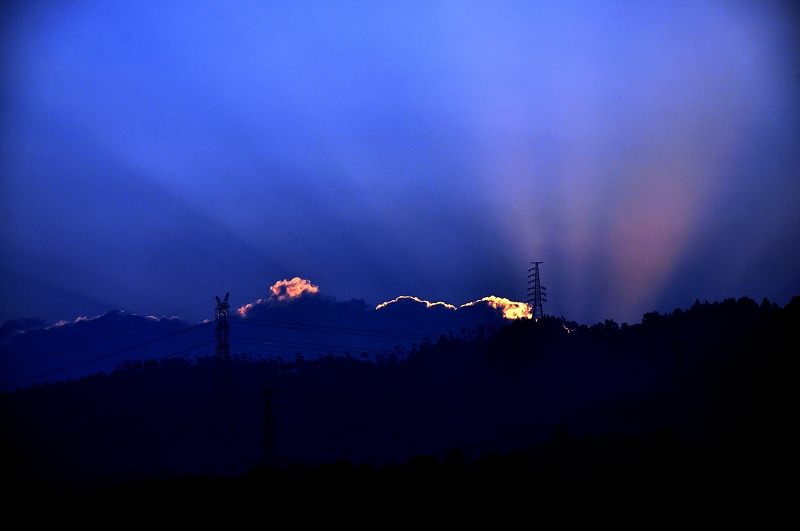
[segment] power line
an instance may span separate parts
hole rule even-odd
[[[340,308],[324,308],[317,306],[312,307],[299,305],[292,306],[292,311],[296,311],[327,314],[332,315],[340,315],[345,312]],[[260,301],[263,303],[268,302],[272,302],[269,297],[253,298],[235,295],[231,295],[231,299],[246,300],[250,304],[255,305]],[[336,300],[331,302],[336,305],[341,305],[346,306],[348,302]],[[367,305],[367,309],[371,306]],[[287,302],[285,301],[277,301],[280,302]]]
[[[200,323],[200,324],[150,340],[104,354],[47,371],[28,377],[16,380],[5,384],[6,387],[13,387],[26,382],[39,379],[54,374],[75,368],[130,351],[173,337],[204,327],[211,323]]]
[[[436,333],[428,334],[332,325],[312,324],[255,318],[236,319],[238,324],[304,332],[359,336],[390,339],[423,340]],[[75,368],[130,351],[206,326],[209,322],[204,322],[176,332],[87,359],[76,362],[10,382],[7,386],[13,386]],[[300,342],[287,340],[274,340],[270,342],[257,338],[238,338],[237,342],[247,341],[261,345],[282,348],[304,347],[310,350],[352,350],[382,352],[385,350],[374,347],[359,348],[325,343]],[[224,303],[217,298],[217,336],[218,351],[220,346],[229,353],[227,342],[230,333],[227,319],[222,324],[219,320],[220,306],[224,307],[224,317],[227,318],[229,309],[227,295]],[[98,341],[116,336],[125,331],[121,330],[92,340],[73,345],[56,353],[63,354],[82,346],[88,346]],[[340,310],[332,308],[297,307],[293,308],[305,312],[325,313],[339,315],[348,315]],[[162,359],[205,346],[214,342],[214,340],[163,356],[155,359]],[[173,315],[199,307],[214,301],[213,299],[177,311]],[[429,322],[424,319],[393,316],[404,322]]]
[[[87,340],[75,342],[54,352],[48,354],[53,357],[62,357],[69,352],[84,347],[88,347],[92,344],[118,336],[130,331],[124,328],[107,334]],[[32,362],[31,358],[26,358],[11,364],[4,367],[5,370],[15,369]],[[214,301],[214,299],[211,299],[185,309],[174,312],[169,316],[175,316],[186,311],[200,307]],[[112,312],[107,313],[91,319],[87,319],[84,321],[91,321]],[[32,330],[31,333],[36,333],[38,330]],[[67,323],[66,326],[77,323]],[[132,314],[136,316],[141,314]]]
[[[292,312],[298,311],[305,313],[325,314],[339,316],[345,316],[354,315],[342,309],[328,308],[322,308],[315,306],[302,306],[298,305],[290,307]],[[391,319],[395,322],[400,322],[412,324],[428,324],[431,322],[429,317],[425,316],[393,315]],[[235,312],[230,316],[237,319],[236,323],[255,320],[258,318],[250,317],[239,318]],[[375,311],[368,306],[366,310],[358,310],[357,318],[362,315],[369,315]],[[231,298],[244,299],[244,297],[231,295]],[[347,304],[338,301],[337,304]],[[475,325],[484,323],[473,323]],[[253,300],[252,304],[256,304]]]
[[[200,344],[190,347],[185,348],[162,356],[153,358],[160,361],[168,358],[178,356],[187,352],[210,345],[216,342],[215,338],[214,340],[210,340]]]
[[[302,349],[321,352],[334,351],[346,351],[361,352],[382,353],[387,350],[379,347],[363,347],[340,345],[325,343],[303,342],[279,340],[272,340],[261,338],[255,338],[236,336],[232,336],[231,341],[237,344],[244,344],[295,350]]]
[[[171,316],[176,316],[179,314],[205,305],[214,302],[214,299],[210,299],[198,304],[169,314]]]
[[[511,297],[513,297],[513,292],[519,288],[523,284],[527,281],[527,275],[522,275],[514,281],[507,284],[506,285],[504,293],[507,293]]]
[[[384,330],[328,325],[316,324],[295,323],[282,321],[253,318],[249,318],[236,321],[236,324],[243,324],[249,326],[257,326],[309,332],[316,332],[347,335],[357,335],[371,337],[399,338],[408,339],[418,339],[425,336],[425,334]]]

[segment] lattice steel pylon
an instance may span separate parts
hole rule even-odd
[[[217,345],[215,351],[215,360],[218,362],[226,362],[230,360],[230,346],[228,342],[230,331],[227,319],[230,306],[228,303],[229,293],[226,293],[224,300],[221,301],[219,297],[216,297],[217,305],[215,309],[215,318],[217,325],[215,329]]]
[[[540,284],[539,265],[544,262],[530,262],[534,266],[528,270],[529,285],[528,292],[529,298],[527,302],[532,305],[533,313],[533,319],[537,320],[543,317],[542,303],[547,302],[546,297],[546,288]]]

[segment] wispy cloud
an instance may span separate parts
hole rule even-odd
[[[405,296],[400,296],[392,300],[381,303],[375,308],[378,310],[389,305],[397,302],[400,300],[405,299],[412,300],[416,302],[425,304],[427,308],[438,306],[441,306],[449,309],[456,310],[457,308],[453,305],[441,301],[433,302],[427,301],[414,296],[410,296],[404,295]]]

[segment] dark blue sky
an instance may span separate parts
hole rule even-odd
[[[767,297],[781,304],[800,292],[800,43],[797,11],[780,2],[553,2],[239,3],[166,2],[134,7],[101,2],[22,2],[4,8],[0,124],[0,191],[3,291],[0,318],[39,317],[51,322],[117,309],[164,316],[226,292],[259,299],[279,279],[301,276],[338,299],[363,298],[372,305],[404,294],[459,305],[489,295],[523,299],[526,262],[539,259],[549,295],[545,312],[588,323],[606,318],[637,323],[644,312],[688,307],[696,298]]]

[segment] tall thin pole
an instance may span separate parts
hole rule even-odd
[[[216,297],[217,305],[215,309],[215,318],[217,325],[215,329],[217,345],[215,351],[215,360],[218,362],[228,362],[230,359],[230,346],[228,342],[230,331],[227,319],[230,306],[228,303],[229,294],[228,292],[222,302],[218,296]]]
[[[540,284],[539,265],[544,262],[530,262],[534,266],[528,270],[529,274],[528,276],[529,280],[528,294],[529,296],[528,303],[532,305],[533,309],[533,317],[536,321],[544,316],[543,312],[542,303],[547,302],[546,297],[546,288]]]

